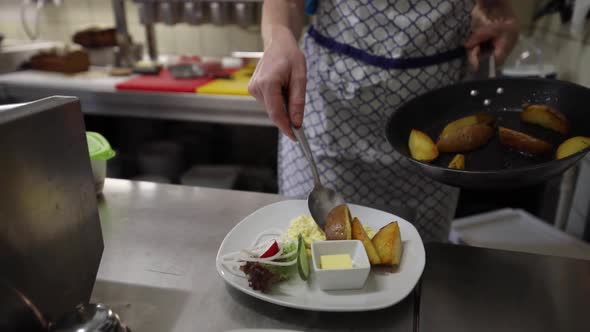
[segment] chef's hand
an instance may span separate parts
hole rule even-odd
[[[468,54],[468,59],[473,68],[477,69],[479,65],[479,56],[481,51],[480,47],[483,43],[490,42],[493,47],[493,55],[497,64],[501,65],[514,47],[518,39],[520,31],[518,19],[515,15],[509,0],[478,0],[476,5],[472,13],[472,33],[465,44]]]
[[[297,128],[301,127],[304,111],[306,84],[306,64],[304,55],[299,49],[293,33],[286,27],[277,26],[272,32],[272,37],[265,50],[263,57],[259,62],[248,86],[248,90],[259,102],[263,104],[270,118],[281,131],[295,141],[291,125]],[[288,98],[288,112],[286,112],[283,92]]]

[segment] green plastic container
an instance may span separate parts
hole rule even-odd
[[[95,185],[97,194],[101,193],[104,185],[104,181],[106,177],[106,162],[117,154],[114,152],[109,143],[101,134],[94,132],[86,132],[87,143],[93,172]]]

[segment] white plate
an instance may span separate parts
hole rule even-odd
[[[231,274],[221,263],[221,257],[226,254],[248,248],[260,233],[271,228],[287,229],[291,220],[302,215],[309,215],[306,200],[288,200],[266,206],[256,211],[241,221],[227,234],[218,251],[216,263],[217,270],[224,280],[237,289],[254,297],[276,304],[288,307],[318,311],[366,311],[379,309],[391,306],[401,301],[412,291],[422,274],[425,264],[425,252],[422,240],[414,226],[402,218],[379,210],[351,204],[349,206],[353,217],[358,217],[361,222],[377,230],[391,221],[398,221],[404,248],[400,266],[395,272],[371,271],[364,288],[356,290],[324,291],[320,290],[312,272],[307,283],[296,276],[288,281],[277,284],[269,294],[255,291],[249,287],[247,279]]]

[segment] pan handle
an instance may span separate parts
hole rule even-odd
[[[496,78],[497,70],[495,60],[493,53],[494,49],[492,43],[488,41],[489,42],[482,43],[480,47],[481,49],[479,59],[479,64],[478,69],[472,72],[469,78],[472,80],[476,80],[491,79]]]

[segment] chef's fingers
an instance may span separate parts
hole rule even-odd
[[[501,37],[496,38],[494,48],[494,56],[498,64],[502,65],[518,41],[518,37],[520,33],[520,28],[516,22],[508,22],[503,25]]]
[[[283,133],[293,140],[296,140],[293,132],[291,128],[291,122],[290,122],[286,107],[285,100],[282,93],[282,87],[278,81],[277,83],[267,85],[263,88],[264,104],[269,117],[278,128]]]
[[[494,40],[499,34],[497,27],[494,23],[489,25],[481,27],[472,32],[472,33],[464,45],[467,49],[471,49],[490,40]]]
[[[478,45],[480,45],[488,41],[491,41],[493,48],[493,55],[498,65],[502,64],[518,40],[519,28],[516,21],[508,21],[503,22],[493,23],[479,28],[474,31],[473,32],[465,44],[465,47],[469,50],[473,50]],[[473,62],[470,58],[470,61],[473,65]]]
[[[306,70],[305,57],[301,55],[292,67],[292,71],[290,77],[288,95],[288,111],[290,122],[295,128],[300,128],[302,124],[304,112],[306,88]]]
[[[259,77],[260,73],[260,67],[262,66],[262,62],[263,60],[262,59],[256,67],[252,75],[247,87],[249,93],[260,103],[264,105],[264,97],[262,93],[260,81]]]
[[[467,53],[468,61],[472,67],[474,71],[478,71],[477,70],[479,66],[479,61],[480,49],[479,45],[467,50]]]

